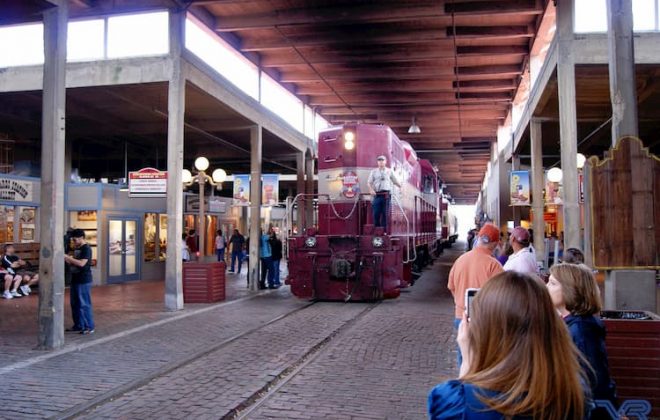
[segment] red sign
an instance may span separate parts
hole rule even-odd
[[[167,191],[167,172],[152,168],[144,168],[135,172],[129,172],[128,184],[130,197],[166,197]]]
[[[342,194],[347,198],[354,198],[359,192],[359,184],[358,177],[356,173],[352,171],[347,171],[342,174],[341,180],[342,178]]]

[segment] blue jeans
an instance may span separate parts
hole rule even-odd
[[[277,259],[279,260],[272,260],[273,275],[274,281],[274,285],[279,285],[281,284],[280,279],[280,264],[281,260]]]
[[[238,273],[240,274],[242,262],[242,250],[233,250],[231,256],[231,271],[234,272],[235,270],[235,263],[237,260],[238,264]]]
[[[266,285],[266,275],[267,277],[267,285],[270,287],[274,286],[274,278],[273,261],[271,257],[261,257],[261,285],[264,286]]]
[[[461,351],[459,346],[457,344],[457,363],[459,371],[462,363],[462,356]],[[459,327],[462,320],[460,319],[454,319],[454,329],[458,332]]]
[[[70,296],[73,320],[75,329],[86,330],[92,330],[95,328],[92,310],[91,293],[92,282],[83,284],[75,283],[71,284]]]
[[[222,249],[216,249],[217,260],[218,262],[223,261],[224,261],[225,255],[225,248],[220,248]]]
[[[373,200],[372,205],[373,214],[374,222],[375,227],[387,227],[387,213],[389,212],[390,194],[388,193],[377,193]]]

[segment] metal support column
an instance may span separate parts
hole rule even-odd
[[[544,229],[545,225],[543,216],[544,212],[543,192],[544,184],[544,172],[542,154],[542,125],[540,121],[532,120],[530,126],[531,150],[532,185],[531,184],[533,220],[533,230],[534,234],[533,241],[536,252],[537,261],[544,261],[545,249],[544,236],[545,238]]]
[[[511,206],[512,212],[512,218],[514,223],[514,227],[520,226],[521,222],[521,209],[517,206]],[[519,155],[512,155],[511,170],[514,171],[520,170],[520,159]]]
[[[62,1],[60,5],[44,12],[44,57],[43,84],[41,188],[40,227],[40,246],[38,324],[39,324],[38,347],[47,350],[56,349],[64,346],[64,258],[63,229],[64,211],[65,113],[66,92],[65,83],[68,10],[67,2]]]
[[[559,105],[560,132],[561,166],[563,173],[563,212],[564,248],[575,247],[579,248],[581,244],[580,235],[580,215],[578,191],[577,150],[577,128],[575,82],[575,63],[572,49],[574,37],[573,28],[574,2],[570,0],[563,0],[557,4],[558,59],[557,70]]]
[[[262,166],[262,127],[257,125],[250,128],[251,156],[250,204],[249,245],[248,281],[251,290],[256,291],[260,280],[260,266],[259,251],[261,231],[261,225],[260,220],[261,212],[262,190],[261,184]]]
[[[185,13],[171,13],[170,18],[170,52],[172,63],[172,72],[168,86],[168,118],[167,157],[167,218],[168,216],[165,286],[165,306],[168,311],[183,310],[182,265],[182,250],[180,245],[182,240],[183,226],[183,186],[182,181],[184,142],[185,84],[185,75],[182,67],[181,52],[183,48]]]

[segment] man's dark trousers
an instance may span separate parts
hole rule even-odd
[[[386,191],[377,192],[377,193],[372,203],[373,214],[374,218],[374,224],[376,227],[380,227],[387,228],[387,213],[389,212],[390,198],[390,193]]]

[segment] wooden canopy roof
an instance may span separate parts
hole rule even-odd
[[[480,190],[490,153],[491,143],[496,140],[497,128],[504,120],[527,62],[531,45],[546,4],[546,0],[505,0],[499,1],[447,0],[189,0],[189,10],[258,63],[264,70],[287,84],[289,88],[332,123],[359,122],[387,124],[437,166],[441,177],[457,203],[474,203]],[[413,116],[421,128],[421,134],[407,134]]]

